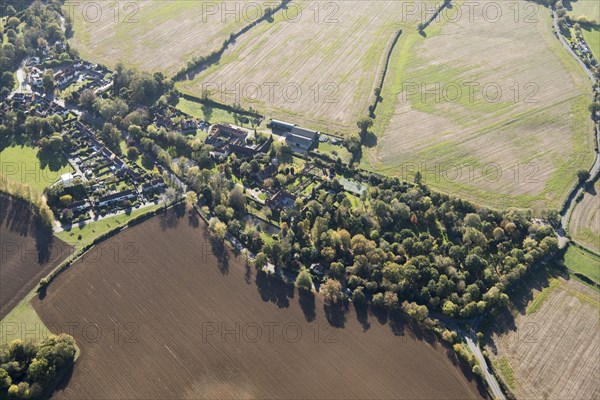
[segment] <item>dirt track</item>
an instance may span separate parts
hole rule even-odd
[[[482,397],[473,378],[467,378],[448,356],[447,350],[436,341],[410,328],[404,321],[350,306],[348,310],[325,310],[320,298],[299,295],[295,290],[249,268],[233,256],[217,259],[199,221],[186,215],[168,218],[160,216],[125,231],[98,247],[96,251],[59,276],[50,286],[44,299],[32,303],[44,321],[56,330],[72,331],[82,351],[69,383],[55,394],[56,398],[425,398],[461,399]]]
[[[42,228],[31,212],[27,203],[21,201],[15,202],[4,195],[0,195],[0,320],[29,293],[46,274],[67,257],[69,250],[68,245],[59,239],[53,237],[51,231]]]

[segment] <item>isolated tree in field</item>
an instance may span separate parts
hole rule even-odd
[[[313,283],[311,275],[307,268],[303,267],[300,271],[295,281],[296,286],[301,289],[309,291],[312,291],[313,285]]]
[[[341,282],[331,279],[327,279],[325,283],[320,286],[320,292],[324,297],[327,302],[332,303],[336,303],[341,300]]]
[[[366,118],[361,118],[358,122],[357,120],[357,125],[360,131],[361,136],[367,133],[368,129],[370,129],[373,125],[373,119],[368,117],[364,117]]]
[[[578,178],[580,183],[586,182],[590,177],[590,175],[589,171],[585,170],[581,170],[577,171],[577,176]]]

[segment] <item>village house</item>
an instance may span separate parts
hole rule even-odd
[[[133,191],[133,190],[130,189],[101,197],[98,201],[98,206],[101,207],[124,200],[129,199],[135,198],[136,196]]]

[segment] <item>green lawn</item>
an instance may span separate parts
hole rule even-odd
[[[89,222],[81,226],[77,225],[69,231],[63,231],[55,234],[58,237],[68,243],[73,245],[76,249],[90,243],[96,238],[112,229],[126,224],[131,219],[139,215],[156,209],[164,206],[159,203],[158,205],[154,205],[138,209],[134,209],[130,214],[122,214],[115,216],[92,222]],[[81,239],[79,239],[79,235],[81,235]]]
[[[211,123],[217,123],[221,122],[233,124],[248,128],[252,128],[250,124],[243,124],[240,122],[236,122],[232,113],[226,110],[215,107],[209,107],[210,112],[208,116],[202,111],[202,104],[182,98],[180,98],[176,108],[183,112],[196,118],[200,118],[204,120],[207,120]],[[259,126],[255,128],[261,128]],[[204,131],[199,131],[200,133]]]
[[[32,190],[41,195],[44,189],[58,180],[62,173],[73,172],[73,170],[66,160],[58,160],[40,161],[37,156],[38,149],[30,146],[13,146],[6,148],[0,152],[0,174],[10,181],[23,183],[31,187]]]
[[[317,149],[318,152],[326,153],[330,154],[334,158],[340,157],[343,163],[348,163],[351,159],[351,155],[347,149],[343,146],[335,145],[328,142],[319,142]]]
[[[592,53],[596,59],[600,58],[600,29],[594,29],[590,30],[582,28],[583,37],[588,44],[590,49]]]
[[[582,274],[595,282],[600,283],[600,257],[594,254],[573,245],[570,245],[567,250],[564,257],[565,264],[569,270]]]

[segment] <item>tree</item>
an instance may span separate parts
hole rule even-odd
[[[357,123],[357,127],[359,128],[361,136],[367,133],[368,129],[370,129],[373,125],[373,119],[368,117],[364,117],[366,118],[361,118]]]
[[[5,369],[1,368],[0,369],[0,389],[7,389],[11,386],[12,382],[12,380]]]
[[[139,155],[139,151],[135,146],[131,146],[127,148],[127,156],[130,160],[134,161],[138,159]]]
[[[581,169],[583,170],[577,170],[577,176],[580,183],[584,183],[585,182],[590,178],[590,174],[589,171]]]
[[[239,186],[234,187],[229,194],[228,201],[229,205],[235,210],[236,215],[240,216],[245,214],[246,210],[246,199],[244,194],[242,190]]]
[[[313,285],[312,277],[310,273],[307,268],[303,267],[300,271],[295,281],[296,286],[301,289],[308,291],[312,291]]]
[[[198,201],[198,197],[195,191],[188,191],[186,194],[186,207],[191,210],[192,209],[194,205],[196,205]]]
[[[48,69],[43,73],[42,78],[42,85],[45,92],[46,93],[52,93],[54,90],[55,86],[54,77],[54,73],[52,69]]]
[[[79,99],[79,106],[85,110],[90,112],[93,111],[94,103],[96,100],[96,96],[93,90],[91,89],[86,89],[80,94]]]
[[[341,284],[339,281],[332,279],[327,279],[327,281],[320,286],[320,292],[328,303],[336,303],[341,300]]]
[[[10,90],[14,87],[15,83],[14,75],[10,71],[6,71],[2,73],[0,80],[0,87],[5,87],[9,89]]]
[[[221,222],[218,218],[214,217],[209,221],[209,228],[211,232],[213,237],[220,242],[224,242],[227,230],[227,227],[225,223]]]
[[[262,252],[258,252],[260,253],[256,254],[255,261],[255,268],[259,270],[262,270],[268,264],[268,260],[266,254]]]

